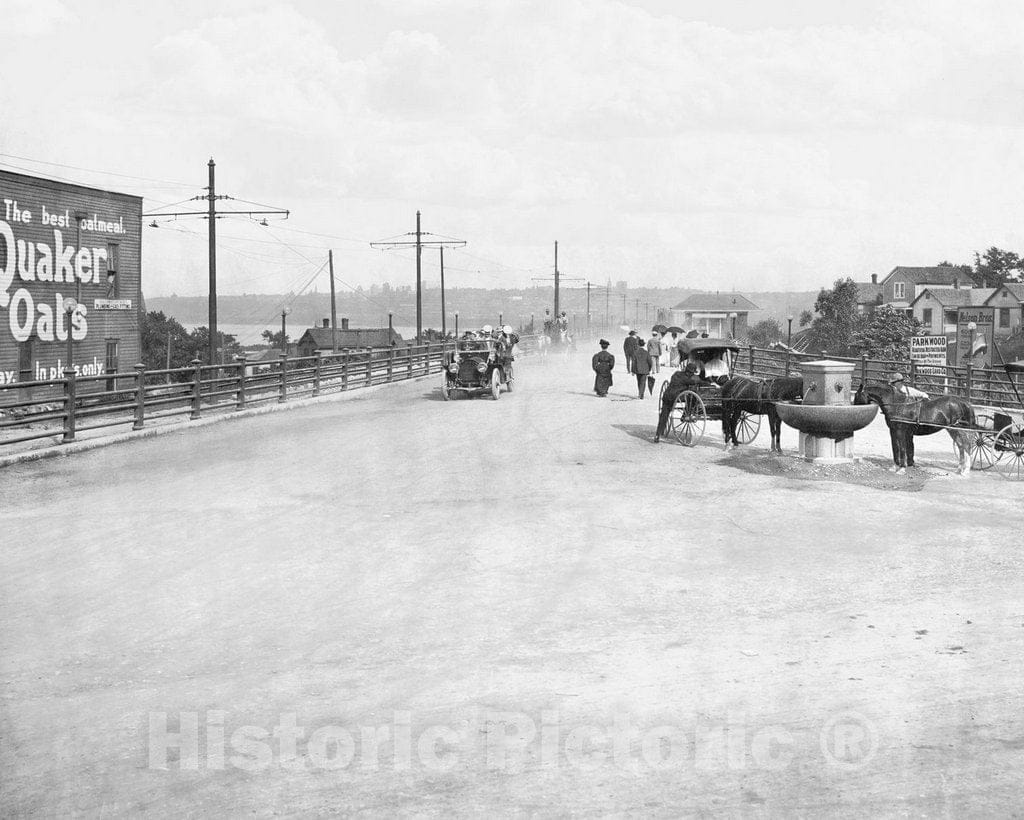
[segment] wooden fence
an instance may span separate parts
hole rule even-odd
[[[862,358],[849,358],[796,353],[782,350],[748,347],[741,350],[734,369],[739,373],[763,377],[797,375],[799,362],[825,358],[853,363],[856,367],[854,382],[886,382],[889,373],[896,371],[903,372],[908,383],[932,395],[946,393],[959,396],[975,405],[1020,410],[1024,408],[1014,390],[1015,384],[1018,393],[1024,397],[1024,378],[1018,375],[1011,377],[1002,369],[978,369],[969,367],[939,366],[919,366],[915,363]]]
[[[454,349],[454,341],[390,348],[353,350],[302,357],[281,356],[277,361],[247,362],[243,357],[224,365],[204,365],[197,359],[187,368],[148,370],[138,364],[133,371],[80,377],[67,370],[65,378],[0,385],[0,447],[60,435],[63,442],[73,442],[79,433],[103,428],[126,427],[140,431],[148,422],[170,417],[201,418],[208,414],[232,412],[251,407],[344,391],[415,378],[434,373],[440,374],[445,353]],[[535,337],[523,337],[518,347],[522,354],[534,350]]]

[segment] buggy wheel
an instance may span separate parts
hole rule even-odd
[[[667,380],[662,383],[661,388],[659,394],[658,407],[660,407],[664,397],[664,394],[668,386],[668,382]]]
[[[491,394],[494,400],[498,400],[500,395],[501,389],[500,372],[498,368],[493,368],[491,375]]]
[[[695,446],[702,437],[706,428],[707,416],[706,409],[703,401],[697,393],[690,391],[684,391],[677,397],[674,407],[670,414],[670,423],[672,431],[679,442],[685,446]]]
[[[1024,480],[1024,427],[1011,424],[1005,427],[995,435],[994,444],[995,453],[998,459],[995,465],[995,470],[1009,480]]]
[[[752,414],[745,411],[740,411],[737,416],[736,429],[736,437],[740,444],[746,445],[754,441],[759,432],[761,421],[761,416]]]
[[[1000,453],[995,450],[995,440],[997,432],[993,429],[994,423],[992,416],[988,414],[978,414],[976,418],[976,429],[970,430],[967,434],[971,460],[971,469],[976,470],[986,470],[992,468],[999,459]],[[958,455],[957,448],[954,442],[954,453]]]

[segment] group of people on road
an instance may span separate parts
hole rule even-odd
[[[676,331],[664,334],[652,329],[651,339],[645,340],[638,335],[636,330],[630,330],[623,343],[623,350],[627,373],[636,377],[638,398],[643,399],[645,394],[652,395],[657,376],[663,364],[674,369],[686,362],[679,348],[682,340]],[[594,389],[598,396],[606,396],[612,384],[612,371],[616,359],[608,350],[610,343],[604,339],[600,339],[601,351],[593,356],[592,367],[596,375]],[[724,362],[711,362],[704,375],[712,379],[728,373],[728,365]],[[709,334],[694,330],[684,334],[684,338],[706,338]],[[702,369],[694,367],[695,372]]]

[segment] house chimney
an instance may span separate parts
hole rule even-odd
[[[341,329],[344,330],[348,330],[349,328],[349,319],[347,318],[342,318],[341,321]]]
[[[871,282],[873,285],[877,285],[877,275],[878,274],[875,273],[871,274]]]
[[[330,329],[330,322],[329,318],[323,318],[322,323],[322,327],[325,329]]]

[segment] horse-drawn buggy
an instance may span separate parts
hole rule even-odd
[[[442,393],[444,400],[451,400],[459,391],[470,397],[489,392],[496,401],[499,397],[503,387],[511,393],[514,384],[511,346],[506,347],[490,335],[479,336],[468,334],[456,342],[456,350],[447,352],[444,359]]]
[[[1024,413],[1003,407],[975,411],[974,426],[969,431],[969,442],[971,468],[979,470],[993,470],[1011,480],[1024,480]],[[1024,376],[1024,361],[1003,363],[1007,378],[1019,403],[1024,405],[1024,400],[1018,390],[1015,377]]]
[[[709,420],[730,421],[728,399],[723,399],[723,387],[729,382],[739,351],[739,345],[733,341],[711,338],[682,339],[679,343],[680,369],[671,380],[663,384],[659,398],[660,412],[658,436],[672,434],[684,446],[695,446],[702,438]],[[755,440],[760,428],[760,415],[738,408],[735,421],[735,434],[740,443],[746,444]]]

